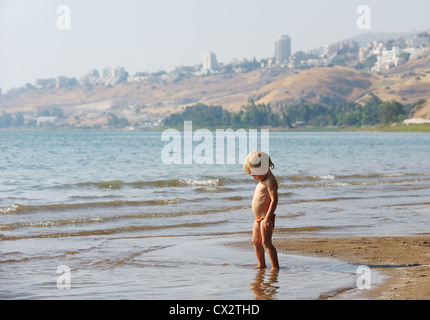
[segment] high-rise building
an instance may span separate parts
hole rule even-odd
[[[215,53],[210,52],[208,52],[204,54],[203,59],[203,69],[205,70],[209,70],[214,71],[218,69],[218,64]]]
[[[275,43],[275,55],[274,57],[277,64],[287,61],[291,55],[291,38],[287,35],[281,35]]]
[[[125,67],[116,66],[114,67],[110,66],[106,66],[99,69],[99,77],[98,81],[100,84],[107,85],[111,84],[112,85],[126,81],[128,75],[124,68]]]

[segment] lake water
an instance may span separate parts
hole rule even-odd
[[[167,142],[161,141],[161,132],[134,132],[0,131],[0,298],[5,299],[316,299],[320,294],[346,287],[353,287],[357,278],[356,267],[334,259],[279,254],[281,268],[278,272],[250,270],[256,261],[253,251],[228,245],[235,242],[250,241],[253,218],[250,205],[256,182],[243,171],[242,160],[232,164],[165,164],[160,157]],[[430,134],[415,133],[332,133],[270,132],[270,154],[275,166],[273,172],[279,181],[279,200],[274,237],[387,236],[425,234],[430,232]],[[381,277],[374,271],[375,284]]]

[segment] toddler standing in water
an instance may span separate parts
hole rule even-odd
[[[252,202],[252,210],[256,218],[253,227],[253,242],[258,264],[257,268],[266,268],[265,257],[265,249],[268,254],[272,265],[272,269],[279,269],[279,265],[277,252],[272,243],[272,237],[275,221],[275,212],[278,201],[278,183],[270,169],[275,167],[267,153],[260,151],[254,151],[249,154],[246,159],[244,165],[245,172],[253,176],[253,178],[259,182],[256,187]]]

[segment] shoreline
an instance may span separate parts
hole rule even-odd
[[[368,289],[364,289],[363,292],[354,292],[352,299],[385,300],[430,300],[430,235],[406,236],[382,236],[320,237],[301,237],[287,238],[275,233],[272,241],[279,253],[294,254],[338,259],[353,265],[364,265],[376,270],[387,278],[381,283]],[[337,299],[349,299],[348,293],[356,288],[351,287],[347,288],[339,288],[331,292],[322,292],[318,300]],[[236,245],[249,247],[253,245],[249,242],[233,244]]]
[[[368,237],[326,238],[278,238],[275,233],[274,244],[279,252],[301,254],[322,257],[332,257],[356,265],[366,265],[389,277],[383,283],[370,289],[366,289],[361,293],[354,295],[354,299],[389,300],[430,300],[430,235],[391,237],[380,237],[374,236]],[[350,290],[340,288],[336,293],[322,294],[320,299],[330,299],[346,293]]]
[[[239,127],[232,126],[206,127],[194,125],[196,129],[206,128],[212,131],[219,129],[231,129],[236,130],[241,128],[246,130],[251,129],[268,129],[274,132],[358,132],[392,133],[430,133],[430,124],[407,124],[394,123],[392,124],[381,124],[370,126],[363,126],[359,127],[355,126],[339,127],[341,126],[311,127],[286,128],[282,127],[270,127],[266,126],[254,127],[239,126]],[[65,126],[47,127],[18,127],[0,128],[0,131],[66,131],[77,132],[82,131],[105,132],[161,132],[167,129],[176,129],[180,131],[184,129],[183,126],[160,126],[145,128],[135,128],[131,124],[122,128],[108,127],[104,128],[82,127]],[[130,126],[134,128],[133,130],[129,130]]]

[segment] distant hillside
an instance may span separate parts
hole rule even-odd
[[[91,88],[81,87],[54,89],[38,89],[32,88],[0,97],[0,109],[11,114],[19,112],[29,115],[50,107],[57,107],[63,109],[65,118],[60,120],[58,124],[72,124],[92,126],[96,124],[106,124],[110,113],[128,119],[130,124],[147,122],[162,119],[172,113],[180,110],[187,105],[202,102],[209,104],[221,105],[230,110],[239,110],[247,101],[250,93],[264,85],[287,76],[291,71],[286,69],[276,70],[268,70],[260,69],[251,72],[236,74],[212,75],[200,77],[186,77],[178,81],[173,79],[144,81],[136,83],[125,83],[110,87],[98,86]]]
[[[273,106],[304,103],[319,103],[335,105],[347,101],[365,103],[371,92],[384,101],[395,100],[403,104],[413,104],[422,99],[427,101],[416,110],[415,117],[430,117],[430,55],[425,58],[415,60],[394,68],[385,73],[377,74],[370,74],[343,67],[312,68],[308,70],[297,72],[282,79],[274,81],[251,93],[250,96],[258,103],[269,103]]]
[[[258,90],[253,92],[253,98],[259,103],[269,103],[273,105],[281,104],[285,105],[290,104],[297,104],[305,102],[310,103],[320,103],[337,105],[342,102],[351,101],[356,101],[372,90],[373,83],[376,79],[369,74],[342,67],[327,67],[325,68],[315,68],[295,73],[289,76],[266,85]]]
[[[416,34],[416,32],[395,32],[391,33],[383,32],[374,32],[362,33],[352,37],[344,40],[345,41],[356,41],[358,42],[360,46],[362,46],[369,42],[377,41],[379,42],[383,41],[387,41],[391,39],[395,39],[400,37],[406,39],[410,38]]]
[[[319,103],[334,105],[347,101],[365,103],[371,92],[385,102],[395,100],[403,104],[413,104],[420,100],[426,100],[415,111],[416,117],[430,117],[430,56],[411,61],[380,74],[371,74],[337,66],[296,71],[292,69],[259,69],[248,73],[212,75],[197,77],[185,77],[181,79],[147,80],[137,83],[125,83],[110,87],[99,86],[91,89],[84,87],[53,89],[42,89],[28,88],[15,93],[0,96],[0,113],[4,111],[10,114],[22,113],[27,118],[35,117],[40,111],[55,107],[64,110],[64,116],[55,123],[60,124],[87,126],[104,125],[113,117],[126,118],[131,125],[160,120],[175,112],[181,111],[187,106],[201,102],[207,105],[218,105],[230,111],[237,112],[251,98],[257,103],[269,104],[273,107],[304,103]]]
[[[427,57],[411,61],[403,65],[394,68],[388,71],[378,78],[374,86],[373,93],[385,101],[394,99],[402,103],[414,103],[422,99],[427,101],[414,111],[414,117],[430,118],[430,56]]]

